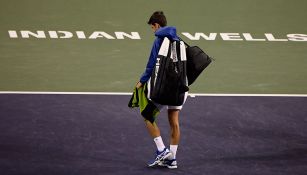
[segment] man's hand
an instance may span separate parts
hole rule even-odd
[[[138,89],[144,85],[140,82],[138,82],[136,86],[137,90]]]

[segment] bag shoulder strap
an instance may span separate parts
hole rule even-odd
[[[183,40],[178,36],[179,40],[184,42],[184,44],[188,47],[190,47],[190,45]]]

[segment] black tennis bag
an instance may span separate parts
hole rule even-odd
[[[182,51],[179,50],[183,48],[184,50],[185,46],[180,46],[180,44],[184,44],[183,42],[181,43],[178,41],[169,41],[168,46],[165,45],[163,40],[160,50],[164,47],[168,47],[167,55],[165,54],[163,55],[159,50],[159,55],[157,59],[156,65],[149,81],[149,91],[150,99],[155,102],[163,105],[167,105],[178,106],[182,105],[184,101],[185,93],[189,90],[187,86],[186,67],[186,58],[184,54],[184,59],[180,57],[182,57]],[[176,51],[173,50],[173,55],[171,53],[175,43]],[[176,54],[177,59],[174,61],[174,51]]]
[[[191,85],[198,77],[207,66],[212,62],[213,58],[207,55],[202,49],[197,46],[190,46],[185,42],[184,42],[187,47],[186,49],[187,59],[187,71],[188,85]]]

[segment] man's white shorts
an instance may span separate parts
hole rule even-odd
[[[167,108],[165,109],[176,109],[181,110],[187,98],[188,94],[188,92],[185,92],[184,100],[183,104],[179,106],[175,106],[163,105],[156,103],[154,103],[156,106],[160,111],[165,107]]]

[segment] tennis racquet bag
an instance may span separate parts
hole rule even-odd
[[[186,53],[185,46],[183,41],[171,41],[165,37],[160,48],[156,64],[148,84],[148,91],[149,99],[159,104],[165,105],[178,106],[182,105],[184,101],[185,92],[189,90],[187,83],[186,57]]]
[[[197,46],[191,46],[186,43],[183,40],[179,39],[184,42],[187,47],[186,49],[187,65],[187,71],[188,85],[190,86],[198,77],[207,66],[212,62],[213,58],[207,55],[202,49]]]

